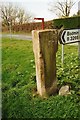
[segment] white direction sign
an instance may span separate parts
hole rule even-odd
[[[66,44],[71,43],[80,42],[80,29],[70,29],[68,30],[63,30],[61,34],[61,42],[62,44]]]

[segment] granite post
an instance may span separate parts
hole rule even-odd
[[[58,35],[56,29],[50,29],[46,30],[34,30],[32,31],[33,47],[34,54],[35,58],[36,72],[37,89],[39,95],[43,97],[46,97],[50,95],[55,93],[57,89],[57,85],[56,72],[56,53],[58,49],[58,37],[57,37]]]

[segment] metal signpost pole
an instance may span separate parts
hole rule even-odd
[[[42,29],[44,29],[44,18],[33,18],[36,20],[42,20]]]
[[[61,62],[62,60],[62,66],[64,62],[64,45],[62,43],[62,57]]]
[[[78,57],[79,63],[78,61],[79,69],[79,79],[80,77],[80,42],[78,42]]]
[[[79,28],[79,32],[78,36],[79,40],[78,45],[78,51],[79,63],[79,67],[80,65],[80,30]]]
[[[79,62],[80,64],[80,42],[78,42],[78,52]]]

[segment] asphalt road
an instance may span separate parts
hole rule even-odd
[[[3,37],[16,38],[14,39],[21,40],[19,39],[24,40],[32,40],[32,36],[28,35],[18,34],[10,34],[12,35],[8,34],[0,34],[0,38]],[[78,45],[78,43],[73,43],[71,44],[67,44],[70,45]]]
[[[20,40],[20,39],[23,40],[32,40],[32,36],[28,35],[18,34],[10,34],[12,35],[8,34],[0,34],[0,39],[1,37],[5,37],[14,38]]]

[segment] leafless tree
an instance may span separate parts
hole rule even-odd
[[[30,21],[32,17],[32,16],[29,12],[27,13],[26,14],[25,10],[16,6],[11,3],[9,3],[6,5],[4,4],[0,5],[1,15],[3,25],[6,25],[8,28],[13,25],[17,24],[21,24],[25,23],[30,22]]]
[[[0,6],[1,12],[2,23],[7,26],[9,27],[9,26],[14,24],[16,20],[17,14],[17,10],[15,6],[15,8],[11,5],[13,4],[8,3],[10,4],[4,5],[2,5]]]
[[[72,1],[74,0],[65,0],[62,2],[57,1],[55,5],[52,3],[54,2],[50,3],[50,9],[49,10],[54,13],[55,12],[58,17],[68,17],[70,14],[70,12],[72,8],[75,3],[75,2]]]
[[[19,24],[27,23],[30,22],[30,21],[32,17],[33,16],[29,13],[27,13],[22,9],[21,8],[18,10],[17,19]]]

